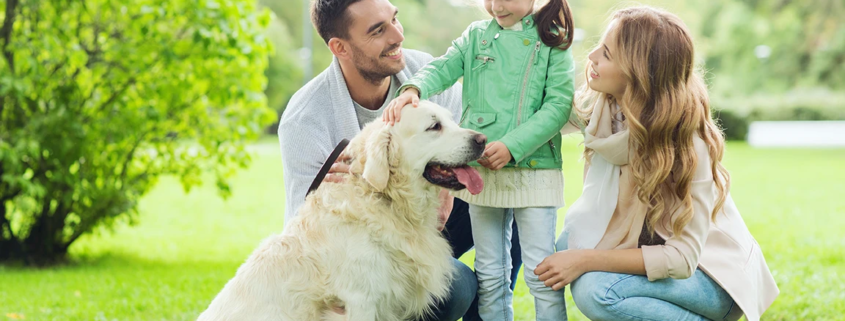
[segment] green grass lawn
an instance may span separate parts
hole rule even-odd
[[[263,238],[283,229],[283,181],[280,157],[274,139],[264,139],[256,147],[257,155],[251,168],[243,171],[234,179],[232,196],[227,202],[220,199],[210,184],[185,194],[175,178],[165,176],[140,204],[141,216],[137,226],[119,226],[113,231],[85,237],[71,247],[72,263],[65,266],[36,270],[0,266],[0,320],[192,320],[201,312]],[[733,175],[732,194],[749,227],[761,246],[782,294],[764,316],[765,320],[841,320],[845,311],[845,156],[845,150],[757,150],[740,143],[731,143],[728,148],[725,164]],[[571,203],[580,195],[582,168],[574,138],[564,149],[567,203]],[[533,301],[521,279],[517,286],[514,302],[517,320],[533,320]],[[586,320],[569,299],[569,315],[572,320]],[[561,209],[558,230],[562,228],[565,209]],[[471,264],[472,252],[461,259]]]

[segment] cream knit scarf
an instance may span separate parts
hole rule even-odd
[[[613,113],[609,104],[602,104],[601,108],[594,109],[590,122],[584,130],[585,140],[585,147],[593,150],[589,166],[586,171],[582,195],[578,199],[569,209],[565,218],[565,226],[561,237],[567,237],[568,248],[573,249],[615,248],[626,235],[612,236],[615,240],[603,239],[616,209],[620,198],[620,186],[624,187],[621,191],[623,200],[629,200],[634,197],[632,181],[628,164],[629,146],[628,148],[629,131],[626,129],[616,133],[612,134],[612,121]],[[642,228],[642,219],[638,228]],[[634,199],[634,203],[640,203]],[[602,246],[598,246],[601,241]]]

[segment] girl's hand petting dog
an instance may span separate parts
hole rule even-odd
[[[392,125],[400,120],[401,110],[408,104],[412,104],[413,107],[418,107],[419,101],[419,92],[416,88],[410,87],[402,92],[398,97],[392,100],[384,111],[381,119],[387,124]]]
[[[509,150],[505,144],[499,141],[494,141],[486,146],[485,150],[482,156],[478,161],[479,164],[491,170],[498,170],[504,167],[507,163],[511,161],[512,156]]]

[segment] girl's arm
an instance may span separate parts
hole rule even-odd
[[[529,119],[520,124],[517,128],[505,135],[500,141],[504,143],[517,163],[555,136],[569,119],[574,92],[574,84],[573,77],[574,63],[570,50],[562,50],[553,48],[550,55],[544,90],[544,99],[538,111]]]
[[[474,27],[474,23],[466,29],[461,36],[452,42],[452,44],[444,55],[433,60],[424,67],[415,73],[415,75],[404,83],[399,89],[396,94],[397,96],[410,87],[416,88],[419,92],[419,98],[423,99],[427,99],[444,91],[456,83],[459,78],[463,76],[464,72],[464,57],[470,44],[469,34]]]

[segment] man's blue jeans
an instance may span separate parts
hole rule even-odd
[[[437,304],[434,309],[434,314],[422,319],[426,321],[455,321],[461,318],[464,313],[470,306],[476,296],[477,288],[477,280],[474,272],[466,265],[458,260],[453,258],[453,264],[455,268],[455,273],[453,281],[450,286],[449,298],[444,301]]]
[[[425,320],[455,321],[463,316],[463,321],[482,321],[478,314],[477,279],[475,273],[467,266],[460,261],[455,260],[457,274],[452,285],[449,298],[435,307],[435,315]],[[459,258],[474,246],[468,204],[462,200],[455,198],[454,206],[443,232],[444,237],[449,241],[455,258]],[[516,225],[514,221],[511,252],[512,264],[513,268],[511,272],[511,291],[515,285],[518,272],[522,265],[521,251]]]

